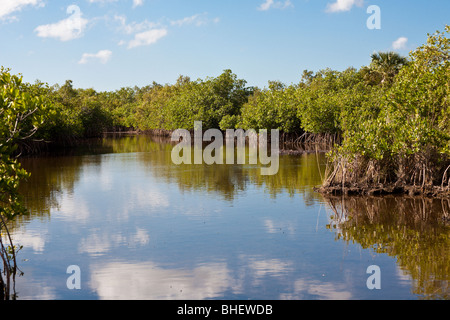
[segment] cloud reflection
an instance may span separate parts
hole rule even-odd
[[[248,260],[248,265],[252,273],[253,277],[257,279],[262,278],[268,276],[279,277],[286,274],[291,271],[293,271],[293,262],[286,262],[279,259],[263,259],[255,257],[241,257],[244,259]]]
[[[92,290],[98,294],[99,299],[106,300],[191,300],[222,299],[226,293],[237,295],[242,294],[245,285],[250,285],[255,288],[260,286],[270,278],[277,278],[281,281],[290,277],[293,267],[291,263],[275,259],[266,260],[250,258],[238,273],[232,271],[225,262],[207,263],[199,265],[193,268],[167,268],[152,262],[133,263],[121,261],[91,265],[92,272],[89,284]],[[352,293],[346,289],[346,285],[341,283],[326,282],[315,279],[300,279],[295,280],[289,292],[281,293],[276,299],[283,300],[317,299],[324,300],[348,300],[353,298]],[[244,269],[251,271],[244,273]]]
[[[47,232],[32,230],[20,229],[15,231],[12,235],[13,241],[16,245],[20,245],[33,250],[35,254],[40,254],[44,253],[47,235]]]
[[[88,204],[82,196],[68,193],[65,193],[59,202],[58,208],[56,212],[52,212],[52,215],[68,222],[75,222],[86,223],[91,216]]]
[[[285,293],[280,295],[280,300],[295,300],[308,299],[333,300],[348,300],[352,299],[352,294],[344,289],[345,285],[337,283],[326,282],[322,282],[317,280],[303,279],[299,279],[294,282],[293,293]]]
[[[99,256],[105,254],[109,252],[114,248],[125,246],[129,248],[134,248],[140,246],[146,245],[149,243],[150,237],[147,231],[141,228],[137,228],[135,234],[127,236],[123,234],[116,233],[104,232],[101,234],[95,233],[99,230],[94,230],[88,237],[84,238],[80,241],[78,249],[79,253],[86,253],[92,256]]]
[[[101,300],[179,300],[181,299],[198,300],[210,299],[218,297],[227,289],[230,283],[230,271],[225,263],[209,263],[200,265],[193,269],[165,269],[151,262],[139,263],[117,262],[93,265],[91,269],[95,270],[91,275],[90,287],[96,292]]]
[[[268,233],[273,234],[278,233],[280,232],[285,233],[285,232],[291,235],[293,235],[296,233],[294,224],[293,223],[284,221],[276,222],[275,221],[270,219],[266,219],[264,222],[264,225]]]

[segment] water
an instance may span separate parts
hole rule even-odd
[[[279,173],[274,176],[261,176],[257,165],[173,165],[170,156],[173,145],[147,136],[124,136],[106,138],[64,155],[22,159],[23,166],[33,175],[21,188],[30,214],[9,223],[15,244],[24,246],[18,255],[19,268],[25,273],[15,280],[17,299],[253,299],[274,300],[291,299],[448,299],[449,252],[448,201],[398,198],[393,197],[373,198],[326,199],[312,189],[320,184],[325,168],[325,155],[281,156]],[[68,290],[66,269],[72,265],[79,265],[81,273],[81,290]],[[380,266],[381,290],[369,290],[367,286],[367,268],[372,265]]]

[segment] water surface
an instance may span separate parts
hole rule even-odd
[[[106,137],[68,154],[22,159],[23,166],[33,174],[30,180],[21,186],[30,214],[16,219],[10,226],[15,243],[24,247],[18,254],[19,267],[25,274],[16,279],[17,299],[272,299],[448,299],[449,252],[448,201],[389,197],[379,198],[324,198],[312,189],[320,184],[325,168],[324,154],[308,154],[300,156],[280,156],[280,172],[274,176],[261,176],[258,165],[174,165],[171,161],[172,144],[147,136]],[[81,290],[68,290],[66,268],[71,265],[79,265],[81,272]],[[381,272],[381,290],[369,290],[366,283],[369,276],[366,271],[370,265],[379,265]]]

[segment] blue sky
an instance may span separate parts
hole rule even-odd
[[[179,75],[189,76],[193,79],[218,76],[224,69],[231,69],[239,78],[247,80],[248,85],[263,87],[271,80],[277,80],[286,84],[297,83],[304,69],[316,71],[325,68],[343,70],[352,66],[358,68],[369,63],[372,52],[392,50],[405,55],[426,41],[427,34],[444,29],[445,24],[450,24],[450,0],[214,0],[0,0],[0,65],[11,68],[13,73],[22,73],[26,82],[33,82],[38,79],[51,85],[71,79],[75,87],[95,89],[99,91],[147,85],[155,81],[162,84],[175,82]],[[366,11],[371,4],[380,8],[380,29],[369,29],[366,22],[372,15]]]

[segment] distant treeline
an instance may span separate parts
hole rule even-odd
[[[281,133],[296,134],[310,133],[315,134],[336,133],[341,134],[350,129],[356,116],[360,114],[377,115],[382,107],[382,99],[392,87],[396,76],[403,66],[408,65],[408,60],[392,52],[380,53],[372,55],[372,64],[358,69],[352,68],[342,71],[326,69],[315,72],[305,70],[297,83],[289,85],[276,81],[269,81],[267,88],[248,87],[246,81],[237,77],[231,70],[225,70],[219,77],[193,80],[185,76],[180,76],[175,83],[163,85],[156,83],[143,87],[129,87],[107,92],[98,92],[93,89],[75,89],[71,80],[67,80],[64,85],[49,86],[38,81],[34,84],[27,84],[30,91],[44,97],[51,106],[46,112],[45,119],[34,138],[55,141],[99,136],[106,131],[138,130],[143,131],[153,130],[170,131],[177,129],[193,129],[194,121],[202,121],[204,129],[215,128],[224,129],[279,129]]]
[[[245,80],[239,78],[228,69],[216,77],[194,80],[182,75],[174,84],[153,84],[143,87],[131,87],[109,92],[98,92],[93,89],[75,89],[70,79],[62,86],[56,85],[51,87],[38,81],[33,84],[21,84],[20,90],[41,98],[45,111],[40,112],[40,122],[33,126],[36,130],[34,139],[47,141],[64,142],[101,135],[104,131],[122,131],[129,130],[169,132],[176,129],[193,129],[194,121],[202,121],[204,129],[212,128],[227,129],[279,129],[282,134],[300,136],[305,133],[313,135],[338,135],[341,139],[328,155],[333,165],[324,186],[328,188],[338,185],[341,189],[367,185],[404,184],[422,186],[448,186],[450,175],[450,111],[449,98],[450,68],[449,37],[450,27],[446,26],[445,31],[429,35],[427,43],[411,52],[408,58],[393,52],[381,52],[373,54],[371,63],[359,69],[352,68],[342,71],[326,69],[315,72],[304,70],[297,83],[288,85],[275,81],[269,82],[266,88],[249,87]],[[2,69],[2,74],[10,71]],[[4,117],[6,113],[0,113],[0,117]]]

